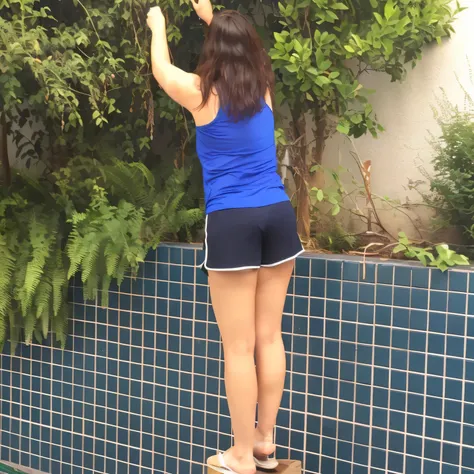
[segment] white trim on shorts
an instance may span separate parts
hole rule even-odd
[[[252,270],[256,270],[262,268],[266,268],[275,267],[282,264],[297,258],[300,255],[305,252],[304,248],[295,255],[281,261],[272,264],[256,266],[248,266],[229,268],[215,269],[217,268],[211,268],[207,266],[208,254],[208,249],[209,249],[207,240],[208,216],[206,214],[205,225],[205,255],[204,260],[200,267],[210,271],[223,272],[239,271]]]
[[[282,260],[272,264],[262,264],[261,267],[266,268],[276,267],[277,266],[295,259],[300,255],[304,253],[306,251],[303,249],[300,251],[295,255],[286,259]]]

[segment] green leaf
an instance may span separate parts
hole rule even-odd
[[[296,73],[298,70],[298,66],[297,66],[294,64],[290,64],[286,66],[286,68],[289,72],[294,73]]]
[[[324,61],[320,64],[318,64],[318,68],[323,72],[327,70],[331,65],[332,64],[330,60],[325,60],[327,61]]]
[[[296,39],[294,39],[294,47],[295,51],[299,54],[303,51],[303,47],[300,42]]]
[[[331,4],[331,8],[335,9],[336,10],[348,10],[349,8],[349,7],[342,3],[339,2],[332,5]]]
[[[374,15],[378,23],[382,26],[386,23],[385,22],[383,18],[378,12],[374,12]]]
[[[391,55],[393,52],[393,44],[394,44],[392,40],[386,38],[382,40],[382,42],[385,48],[387,55]]]
[[[393,253],[396,254],[402,252],[406,252],[407,250],[407,249],[404,245],[400,244],[396,246],[395,246],[393,250]]]
[[[286,38],[280,33],[276,32],[275,31],[274,36],[277,42],[281,43],[285,43],[286,42]]]
[[[395,8],[393,0],[387,0],[387,1],[384,8],[384,15],[387,20],[391,20],[390,19],[393,15],[395,12]]]
[[[325,85],[330,84],[330,81],[328,77],[324,76],[321,75],[321,76],[316,77],[315,82],[321,87],[323,87]]]
[[[354,48],[350,45],[345,45],[344,47],[347,51],[351,53],[355,53],[355,52]]]
[[[339,122],[339,124],[337,126],[337,130],[338,132],[343,134],[346,135],[349,133],[350,129],[349,123],[346,121],[342,121],[344,122]]]

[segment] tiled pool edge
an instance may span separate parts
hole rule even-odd
[[[361,282],[362,264],[354,259],[307,255],[299,259],[285,309],[284,327],[289,371],[277,435],[280,456],[303,459],[306,474],[385,473],[474,474],[474,318],[474,273],[454,270],[448,274],[396,262],[367,262],[365,280]],[[66,352],[35,346],[21,349],[23,357],[1,356],[2,435],[0,457],[55,474],[104,472],[133,473],[201,473],[205,456],[230,445],[230,425],[223,396],[221,348],[209,301],[205,277],[193,267],[203,256],[195,246],[163,246],[149,256],[136,282],[128,280],[112,294],[108,310],[82,301],[78,287],[71,291],[75,311],[73,333]]]

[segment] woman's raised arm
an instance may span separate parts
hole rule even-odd
[[[192,112],[201,106],[202,96],[199,85],[200,81],[198,76],[194,74],[185,72],[171,63],[166,31],[166,21],[160,7],[154,7],[148,12],[147,23],[152,32],[151,53],[151,59],[153,75],[165,92],[175,101]]]

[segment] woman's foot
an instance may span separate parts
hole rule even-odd
[[[247,456],[241,455],[234,447],[223,453],[223,455],[225,466],[219,466],[221,467],[229,469],[237,474],[256,474],[256,466],[253,457],[251,453]],[[207,463],[219,468],[218,461],[218,457],[216,456],[209,459]]]
[[[264,461],[275,452],[276,448],[275,444],[273,442],[273,431],[267,433],[263,433],[257,428],[255,432],[254,457],[258,460]]]

